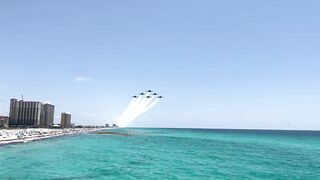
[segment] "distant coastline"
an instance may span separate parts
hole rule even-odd
[[[117,135],[121,135],[128,136],[128,134],[115,132],[104,132],[100,133],[96,131],[110,129],[110,130],[114,128],[103,128],[99,128],[69,128],[61,129],[39,128],[13,129],[0,129],[0,146],[12,144],[19,144],[48,139],[70,135],[75,135],[85,133],[104,134]],[[239,132],[240,133],[272,134],[279,135],[283,134],[286,135],[320,135],[320,130],[303,130],[269,129],[233,129],[211,128],[187,128],[157,127],[125,127],[125,129],[172,129],[202,131],[211,131],[220,132],[227,133],[225,132],[235,133]]]
[[[1,129],[0,132],[0,146],[4,145],[13,144],[28,143],[26,142],[36,141],[40,140],[69,135],[72,135],[84,133],[106,129],[108,128],[73,128],[59,129],[39,128],[29,128],[25,129]]]

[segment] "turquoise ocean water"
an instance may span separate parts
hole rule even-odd
[[[0,179],[320,179],[320,132],[310,131],[269,131],[247,130],[208,130],[186,129],[143,129],[134,128],[130,129],[117,129],[111,130],[122,135],[98,134],[85,134],[74,136],[68,136],[22,144],[0,146]]]

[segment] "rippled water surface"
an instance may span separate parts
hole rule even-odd
[[[308,131],[266,131],[244,130],[208,130],[186,129],[114,129],[106,133],[102,132],[75,136],[68,136],[23,144],[0,146],[0,179],[260,179],[320,179],[320,132]]]

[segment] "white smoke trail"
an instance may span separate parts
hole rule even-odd
[[[145,96],[143,100],[141,102],[137,107],[138,107],[136,113],[135,111],[136,114],[141,113],[139,112],[143,110],[141,109],[144,109],[146,103],[150,101],[150,98],[146,98],[149,96]]]
[[[127,123],[137,118],[149,109],[159,100],[158,98],[154,96],[155,97],[148,98],[136,109],[136,113],[131,115],[126,121],[126,123]]]
[[[151,103],[144,109],[143,113],[147,111],[153,107],[157,102],[158,104],[159,98],[158,98],[156,99]]]
[[[128,112],[129,112],[136,102],[137,99],[135,97],[129,104],[125,111],[123,112],[119,119],[118,118],[119,123],[122,123],[123,119],[127,116]]]
[[[144,105],[147,100],[148,99],[144,97],[144,99],[139,102],[136,106],[131,109],[131,111],[127,114],[129,115],[125,117],[124,120],[123,124],[126,124],[133,120],[132,116],[133,117],[136,117],[137,115],[141,113],[141,112],[144,108]]]
[[[145,101],[145,97],[150,95],[150,92],[149,92],[145,94],[143,94],[141,95],[136,98],[135,99],[134,104],[133,102],[132,106],[127,108],[128,109],[124,115],[122,116],[121,117],[118,121],[118,125],[123,124],[125,124],[128,119],[133,116],[134,116],[136,112],[137,114],[137,108],[141,106],[144,102]]]
[[[140,113],[135,115],[137,116],[131,117],[131,120],[133,120],[137,118],[144,113],[153,107],[159,100],[160,99],[156,99],[156,100],[149,104],[150,105],[146,107],[140,112],[138,112]]]
[[[131,117],[140,112],[140,108],[141,109],[145,106],[146,100],[147,102],[149,98],[146,98],[152,94],[149,92],[147,93],[146,94],[139,97],[140,98],[139,101],[133,109],[131,109],[131,111],[129,115],[129,117]]]
[[[136,115],[141,113],[148,103],[149,104],[154,98],[154,96],[150,96],[151,94],[152,93],[147,93],[144,100],[140,103],[136,112],[135,113]]]
[[[156,99],[158,99],[158,97],[154,96],[152,96],[148,102],[146,102],[144,106],[146,107],[152,102]]]
[[[135,104],[135,105],[140,103],[141,101],[142,100],[143,100],[144,95],[139,95],[141,96],[138,96],[137,100]]]
[[[143,95],[139,96],[136,102],[132,108],[130,108],[130,109],[124,118],[123,118],[125,122],[124,123],[131,117],[134,116],[135,112],[136,114],[138,110],[137,110],[141,105],[143,102],[144,104],[145,98],[148,94],[149,95],[148,93],[147,95]]]

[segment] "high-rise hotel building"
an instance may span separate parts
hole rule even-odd
[[[40,102],[32,101],[27,101],[14,99],[11,99],[10,102],[9,126],[14,127],[50,127],[53,125],[54,115],[54,105],[48,104],[49,103],[44,104]]]
[[[70,128],[71,126],[71,114],[67,112],[63,112],[62,114],[61,112],[61,127],[64,128]]]
[[[40,126],[43,127],[52,127],[54,123],[54,110],[55,106],[51,104],[47,103],[46,103],[42,105],[43,112],[42,114],[42,118],[40,118]]]

